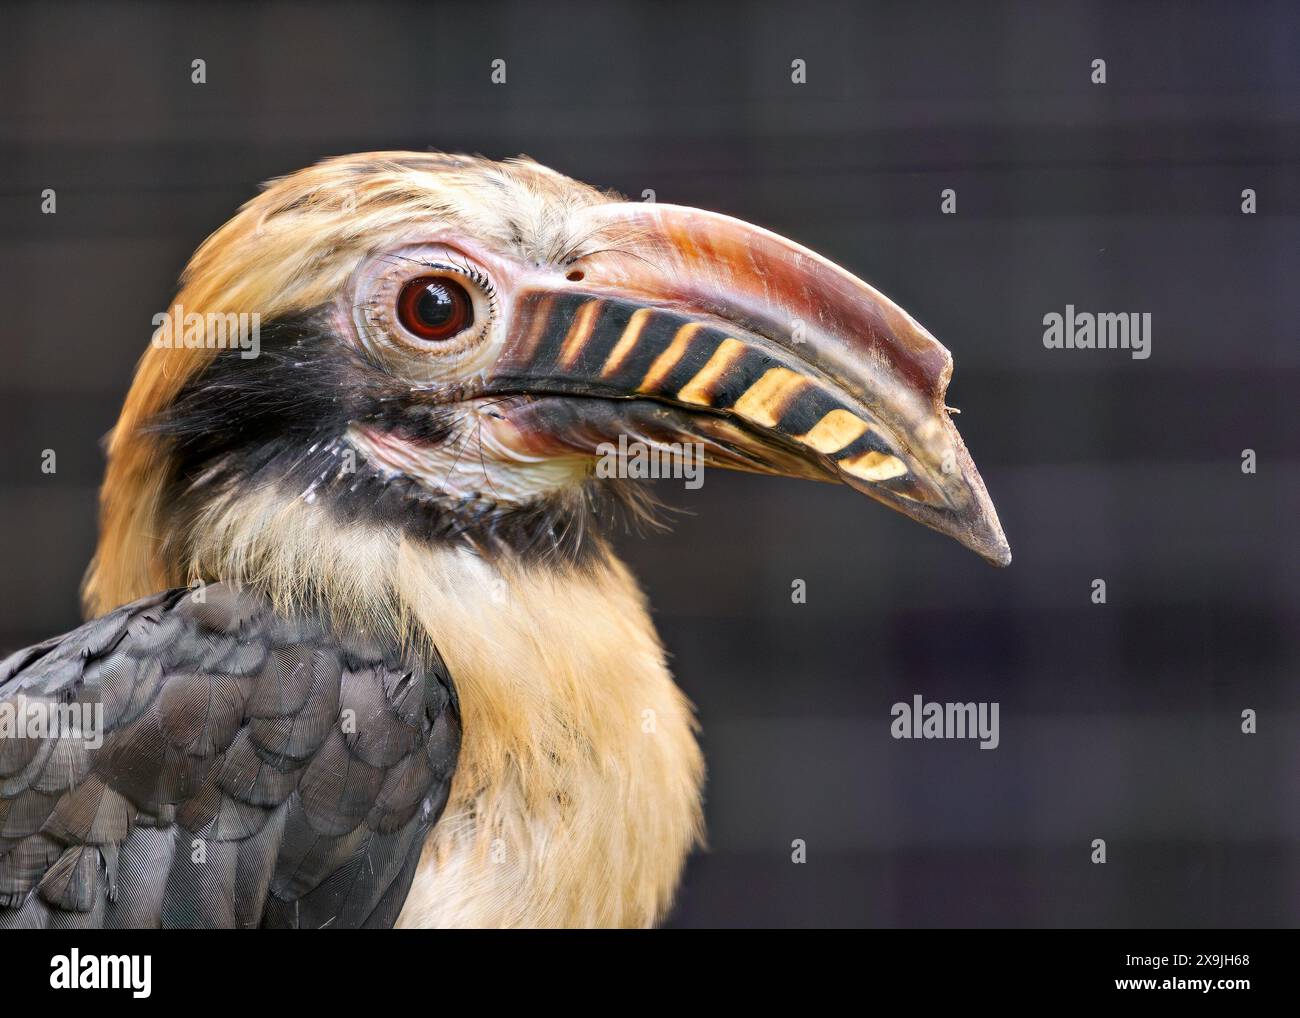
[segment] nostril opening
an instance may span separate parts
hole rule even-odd
[[[584,277],[584,272],[576,269],[567,274],[566,278],[570,281],[581,281]]]

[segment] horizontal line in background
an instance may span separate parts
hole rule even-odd
[[[667,925],[679,927],[755,926],[915,928],[1105,928],[1206,929],[1292,927],[1300,923],[1300,871],[1292,841],[1216,842],[1155,839],[1125,842],[1103,865],[1095,865],[1077,842],[1036,846],[911,846],[893,851],[865,850],[845,852],[809,846],[805,864],[794,864],[788,842],[745,851],[704,849],[690,856],[682,892]]]
[[[710,762],[710,840],[721,851],[802,837],[830,852],[941,844],[1023,846],[1078,841],[1083,852],[1092,836],[1123,842],[1178,838],[1228,843],[1300,842],[1300,811],[1284,807],[1300,800],[1300,712],[1271,712],[1269,735],[1244,735],[1236,712],[1155,715],[1019,716],[1007,709],[1000,713],[998,749],[981,750],[975,741],[891,739],[888,703],[875,718],[737,720],[703,718],[705,753]],[[839,815],[824,806],[839,802]]]

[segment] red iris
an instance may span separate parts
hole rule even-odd
[[[415,279],[405,284],[397,300],[397,313],[402,326],[418,338],[428,341],[441,341],[450,339],[473,323],[473,302],[463,286],[450,278],[429,276]]]

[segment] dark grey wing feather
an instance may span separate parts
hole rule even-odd
[[[393,925],[406,898],[426,835],[442,813],[459,750],[460,722],[453,684],[440,662],[414,664],[402,655],[338,633],[309,618],[281,618],[251,592],[215,583],[198,602],[188,590],[171,591],[127,605],[61,637],[19,651],[0,663],[0,928],[166,927],[369,927]],[[33,728],[32,717],[45,717],[47,729]]]

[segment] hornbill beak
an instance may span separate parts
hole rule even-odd
[[[902,309],[865,282],[799,244],[722,214],[662,204],[612,203],[582,213],[598,250],[572,261],[563,277],[542,273],[522,279],[513,296],[509,330],[500,356],[487,374],[487,394],[528,397],[509,416],[536,454],[589,453],[622,435],[660,447],[699,442],[707,464],[766,473],[842,482],[971,548],[994,565],[1008,565],[1012,556],[991,500],[943,402],[953,365],[950,353]]]

